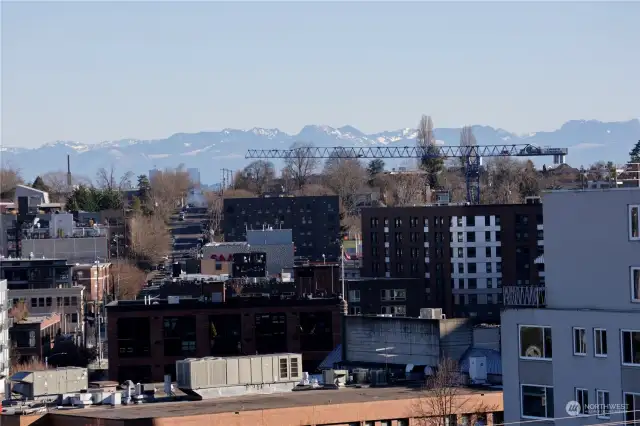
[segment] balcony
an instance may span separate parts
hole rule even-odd
[[[546,306],[546,294],[544,286],[503,286],[503,295],[504,305],[506,308],[529,307],[542,308]]]

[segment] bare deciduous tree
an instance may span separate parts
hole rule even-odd
[[[367,172],[360,162],[356,159],[350,158],[346,158],[345,152],[338,149],[325,161],[324,174],[326,186],[332,190],[338,195],[343,206],[346,215],[353,215],[356,211],[356,195],[363,189],[366,184],[367,178]]]
[[[13,199],[15,192],[16,186],[23,183],[23,180],[20,173],[20,170],[5,164],[0,169],[0,199]]]
[[[418,426],[447,426],[456,422],[451,423],[452,417],[461,414],[484,414],[494,411],[499,407],[484,403],[477,394],[470,394],[463,386],[463,381],[459,371],[458,365],[455,361],[446,358],[441,360],[434,375],[427,378],[423,394],[413,408],[413,415]]]
[[[138,214],[130,219],[131,243],[130,252],[137,261],[146,260],[153,263],[159,262],[169,252],[171,243],[171,237],[166,225],[164,218],[156,215],[148,216]]]
[[[413,173],[409,173],[390,174],[386,176],[388,182],[385,199],[388,205],[399,206],[409,206],[418,204],[424,204],[426,200],[426,190],[427,180],[425,175],[419,172]]]
[[[67,172],[61,171],[51,171],[53,172],[48,172],[41,176],[44,183],[50,189],[49,193],[54,202],[66,202],[67,197],[72,191],[74,186],[83,185],[88,187],[93,184],[89,178],[82,176],[72,175],[71,186],[71,189],[68,184],[68,177]]]
[[[9,317],[13,318],[15,322],[19,322],[23,321],[27,319],[29,315],[29,311],[25,301],[20,299],[14,306],[10,308],[8,313]]]
[[[104,168],[97,169],[96,178],[96,184],[99,188],[114,191],[118,191],[131,188],[131,180],[134,175],[132,172],[126,172],[118,178],[117,175],[115,165],[111,165],[108,169]]]
[[[223,198],[221,194],[217,192],[210,191],[210,192],[205,193],[205,195],[207,202],[209,222],[209,228],[212,233],[212,240],[213,240],[220,235],[223,214]]]
[[[261,195],[268,191],[271,183],[275,177],[275,170],[273,165],[271,162],[263,160],[256,160],[243,169],[239,183],[244,182],[246,185],[246,189],[256,193],[256,194]]]
[[[485,203],[492,204],[511,204],[523,202],[525,197],[529,196],[538,195],[539,191],[541,177],[534,167],[531,161],[521,161],[507,157],[497,157],[487,162],[486,169],[487,170],[486,177],[487,182],[482,186],[482,198]]]
[[[285,169],[290,178],[295,182],[296,189],[301,189],[305,184],[317,168],[319,164],[319,160],[316,158],[311,158],[311,151],[314,150],[314,145],[310,143],[299,142],[295,142],[290,148],[294,154],[285,160]]]
[[[461,203],[466,201],[467,196],[465,178],[463,174],[459,171],[453,170],[445,170],[441,175],[441,183],[444,189],[448,191],[450,195],[452,202],[457,203]]]
[[[232,189],[224,191],[223,198],[249,198],[256,197],[256,194],[250,191],[242,189]]]
[[[110,272],[110,276],[112,289],[115,293],[118,300],[134,300],[137,296],[145,284],[146,276],[145,272],[141,270],[133,264],[122,262],[112,264]]]
[[[186,197],[189,190],[192,184],[188,174],[182,165],[175,169],[168,169],[155,173],[150,180],[149,209],[154,212],[154,215],[162,217],[166,222],[171,215]]]
[[[296,196],[317,196],[336,195],[334,191],[327,187],[322,185],[316,184],[306,184],[300,189],[294,192]]]
[[[466,162],[468,160],[472,164],[476,161],[477,157],[473,152],[471,147],[477,146],[477,141],[475,137],[471,126],[464,126],[461,130],[460,138],[460,142],[461,152],[464,156],[460,160],[462,168],[467,166]]]

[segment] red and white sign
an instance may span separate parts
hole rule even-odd
[[[232,261],[233,260],[233,256],[232,254],[228,254],[226,258],[224,254],[217,255],[215,254],[213,254],[210,256],[210,260],[211,259],[222,262],[228,261]]]

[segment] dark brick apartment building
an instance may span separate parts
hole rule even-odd
[[[128,380],[145,382],[162,381],[165,374],[170,374],[175,378],[175,361],[190,357],[229,356],[291,352],[302,354],[304,371],[313,372],[319,364],[341,341],[341,325],[342,313],[339,298],[307,299],[233,298],[221,303],[201,302],[196,299],[182,299],[177,303],[154,299],[151,305],[142,300],[113,302],[107,306],[108,316],[107,328],[109,368],[109,379],[121,382]]]
[[[450,317],[472,316],[482,320],[498,320],[502,304],[502,286],[522,286],[543,284],[544,277],[540,277],[534,261],[543,252],[542,204],[529,204],[497,205],[459,205],[382,208],[362,209],[363,260],[362,277],[420,278],[423,285],[423,307],[443,308],[443,313]]]
[[[295,256],[314,261],[336,261],[340,255],[339,239],[340,235],[340,216],[338,196],[266,196],[250,198],[229,198],[224,200],[223,212],[224,216],[222,228],[226,242],[234,242],[245,241],[247,229],[262,229],[268,227],[287,229],[292,229],[292,236],[295,249]]]

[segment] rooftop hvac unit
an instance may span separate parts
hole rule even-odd
[[[419,318],[424,319],[433,319],[438,320],[445,319],[445,317],[442,313],[442,309],[440,308],[421,308],[420,310],[420,314]]]
[[[168,304],[179,304],[180,302],[180,297],[178,296],[167,296]]]
[[[471,383],[475,384],[479,384],[486,383],[487,379],[487,364],[486,357],[469,357],[469,376]]]

